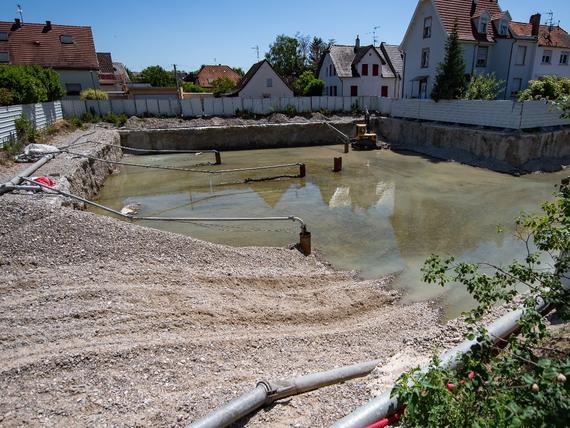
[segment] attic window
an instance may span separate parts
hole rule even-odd
[[[431,38],[432,26],[432,17],[426,17],[424,20],[423,37],[424,39]]]
[[[0,51],[0,63],[9,63],[9,52],[7,51]]]
[[[8,41],[8,32],[0,32],[0,41]]]
[[[61,35],[60,38],[60,42],[63,44],[72,44],[74,43],[72,35]]]
[[[483,15],[480,19],[479,26],[479,33],[484,34],[488,33],[487,32],[488,21],[487,17],[483,17]]]
[[[506,20],[501,20],[500,25],[500,34],[506,36],[508,33],[508,24]]]

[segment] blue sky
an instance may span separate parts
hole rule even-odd
[[[222,63],[247,69],[256,61],[256,52],[252,47],[259,45],[262,57],[277,34],[293,35],[298,32],[335,40],[339,43],[352,44],[356,34],[360,34],[363,44],[371,44],[373,27],[378,26],[378,40],[399,45],[417,3],[417,0],[364,0],[352,2],[337,0],[290,0],[286,1],[266,0],[212,0],[208,2],[173,0],[159,2],[147,0],[99,0],[95,1],[67,0],[1,0],[0,5],[0,20],[12,20],[16,15],[16,4],[20,3],[24,11],[24,21],[39,22],[50,20],[55,23],[92,26],[97,51],[113,53],[113,59],[124,63],[133,70],[139,70],[148,65],[158,64],[170,68],[173,63],[178,64],[180,69],[191,70],[199,68],[201,64]],[[542,12],[544,20],[551,9],[563,27],[570,31],[570,8],[567,0],[499,0],[503,10],[509,10],[515,21],[527,21],[531,13]]]

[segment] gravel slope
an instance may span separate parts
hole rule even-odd
[[[396,377],[399,369],[421,362],[436,347],[447,347],[461,339],[461,328],[438,325],[438,313],[427,302],[402,306],[396,292],[389,289],[389,279],[362,282],[350,273],[336,271],[313,256],[305,258],[295,250],[272,248],[231,248],[139,226],[50,203],[53,197],[7,195],[0,198],[0,381],[0,426],[183,426],[249,389],[262,379],[279,379],[379,358],[386,363],[370,377],[284,400],[242,422],[238,426],[315,427],[326,426],[365,402]],[[72,189],[84,182],[77,173],[78,167],[88,173],[87,185],[98,185],[104,170],[93,169],[93,164],[63,157],[46,167],[47,172],[59,170]],[[106,130],[99,138],[114,137]],[[82,150],[100,150],[83,145]]]

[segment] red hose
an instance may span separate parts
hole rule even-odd
[[[398,421],[399,421],[401,416],[400,413],[395,413],[395,414],[386,418],[384,418],[372,424],[367,426],[366,428],[384,428]]]

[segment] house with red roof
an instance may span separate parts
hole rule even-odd
[[[87,88],[99,88],[98,75],[99,65],[96,53],[91,27],[53,24],[50,20],[43,24],[22,22],[19,18],[12,22],[0,21],[0,64],[29,65],[37,65],[52,68],[58,73],[62,84],[70,96],[79,95],[80,91]]]
[[[199,86],[206,89],[212,89],[213,87],[212,83],[218,79],[226,77],[233,81],[236,87],[240,81],[242,76],[230,67],[228,65],[203,65],[198,72],[189,74],[185,80],[194,83]]]
[[[497,0],[419,0],[416,9],[400,47],[404,56],[402,94],[403,98],[429,98],[435,82],[438,66],[444,59],[446,41],[457,21],[460,42],[463,48],[466,75],[493,73],[506,84],[501,97],[506,99],[515,97],[519,91],[527,88],[529,81],[546,75],[565,76],[570,77],[569,57],[570,47],[570,37],[567,32],[558,26],[550,25],[541,25],[541,14],[534,14],[527,23],[513,21],[509,12],[502,10]]]

